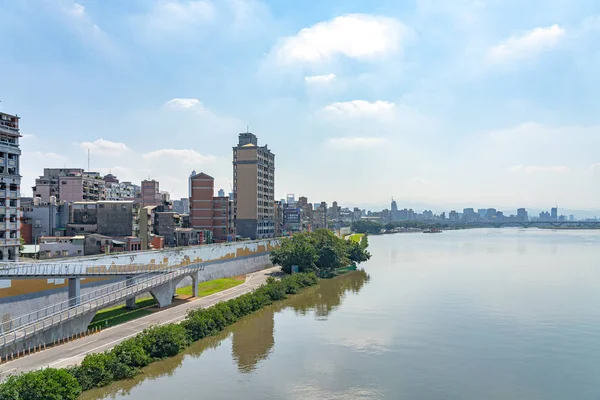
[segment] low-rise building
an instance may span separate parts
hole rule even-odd
[[[85,255],[84,248],[84,236],[78,235],[79,236],[67,237],[41,237],[36,245],[39,247],[38,254],[39,259],[61,258],[70,257],[81,256]]]

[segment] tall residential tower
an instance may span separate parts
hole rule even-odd
[[[19,117],[0,112],[0,261],[17,261],[19,257],[20,237],[20,157],[21,153],[19,145],[19,138],[21,137],[19,129]]]
[[[257,138],[254,134],[248,132],[239,134],[239,144],[233,148],[233,186],[235,228],[237,235],[253,239],[274,237],[275,233],[274,184],[274,174],[275,170],[274,161],[275,156],[266,146],[258,146]]]

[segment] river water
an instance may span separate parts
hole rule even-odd
[[[360,266],[365,269],[326,282],[244,319],[219,335],[196,343],[179,356],[150,365],[138,378],[82,394],[84,400],[109,399],[147,400],[160,399],[473,399],[600,399],[600,231],[560,231],[529,229],[478,229],[429,234],[415,233],[370,237],[371,260]]]

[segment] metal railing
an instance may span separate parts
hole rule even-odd
[[[132,285],[137,281],[143,280],[150,276],[156,276],[156,272],[149,272],[111,284],[99,289],[87,292],[76,297],[68,299],[40,309],[15,317],[10,320],[4,322],[0,322],[0,333],[6,330],[11,331],[33,322],[69,308],[108,293],[110,293]],[[163,272],[170,272],[181,267],[170,267],[161,271]]]
[[[18,263],[6,263],[0,264],[0,279],[4,278],[21,277],[40,277],[45,276],[49,277],[88,276],[115,276],[132,275],[150,272],[160,272],[166,268],[170,268],[159,264],[122,264],[94,265],[87,263],[74,264],[68,263]]]
[[[131,285],[121,289],[104,294],[79,304],[43,317],[1,335],[2,347],[11,345],[19,341],[35,335],[52,327],[82,315],[105,308],[148,291],[153,288],[184,275],[204,269],[204,264],[192,267],[182,268],[178,268],[144,280],[136,282]]]

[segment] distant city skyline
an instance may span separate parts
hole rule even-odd
[[[431,203],[439,209],[478,207],[550,209],[553,205],[572,210],[592,210],[600,208],[600,119],[596,110],[600,81],[597,69],[600,50],[600,4],[596,1],[565,2],[534,0],[528,2],[353,0],[286,2],[275,0],[224,1],[208,0],[131,1],[125,6],[109,1],[55,0],[47,1],[4,1],[2,7],[6,22],[0,26],[0,72],[4,77],[0,111],[21,116],[21,189],[25,197],[45,167],[87,168],[89,150],[91,171],[118,176],[121,181],[155,180],[175,198],[185,197],[190,170],[204,171],[215,178],[215,188],[232,191],[231,147],[240,132],[251,131],[277,155],[275,199],[292,192],[318,202],[387,207],[392,194],[400,207]]]

